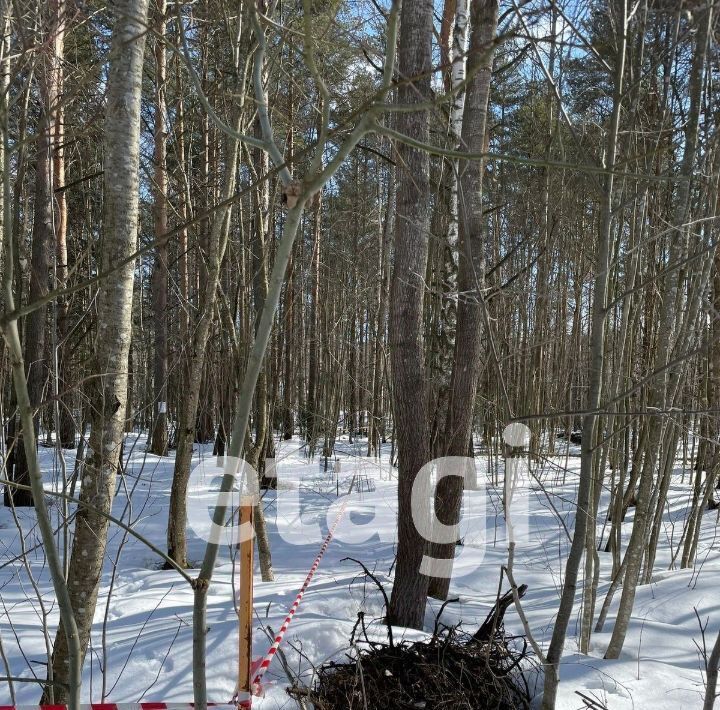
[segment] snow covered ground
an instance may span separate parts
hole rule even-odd
[[[677,468],[652,583],[638,590],[632,622],[621,659],[613,661],[602,660],[618,598],[612,606],[604,632],[593,635],[591,656],[577,653],[577,614],[571,626],[562,669],[558,708],[583,708],[578,690],[597,698],[609,708],[694,708],[702,706],[703,679],[697,645],[702,643],[696,610],[706,627],[710,644],[720,628],[720,563],[715,512],[705,512],[696,569],[668,571],[672,546],[678,543],[690,497],[689,476]],[[139,541],[112,527],[91,648],[85,665],[83,699],[96,702],[191,701],[191,588],[174,572],[160,570],[160,561]],[[282,645],[290,672],[310,682],[313,666],[345,655],[358,611],[363,610],[368,621],[382,616],[382,596],[347,556],[361,561],[390,589],[394,547],[396,481],[385,449],[381,461],[363,458],[365,445],[342,442],[340,446],[340,492],[359,466],[373,489],[352,494],[347,511]],[[269,492],[263,500],[270,532],[276,582],[255,582],[255,650],[261,656],[269,646],[268,634],[280,626],[338,510],[337,483],[318,461],[307,461],[297,439],[278,446],[279,493]],[[58,616],[32,511],[17,510],[17,525],[10,509],[0,508],[0,633],[11,676],[43,678],[48,657],[42,619],[46,616],[53,636]],[[539,472],[545,491],[536,485],[529,494],[529,541],[519,547],[515,564],[515,580],[530,587],[523,604],[535,637],[542,646],[548,643],[556,610],[573,521],[571,513],[579,459],[562,456]],[[459,622],[471,632],[484,620],[496,596],[501,565],[506,562],[506,538],[496,490],[469,492],[451,594],[460,601],[445,608],[443,622]],[[129,466],[112,511],[164,549],[173,460],[146,454],[144,438],[133,436],[128,440]],[[236,680],[237,622],[233,600],[235,569],[229,544],[223,550],[209,594],[208,679],[210,700],[228,702]],[[289,680],[277,658],[266,676],[265,697],[253,705],[264,710],[295,706],[284,690]],[[33,704],[39,699],[39,686],[32,683],[14,683],[15,704]],[[600,553],[602,568],[598,598],[598,610],[609,584],[610,554]],[[49,488],[56,468],[51,449],[41,450]],[[522,633],[520,622],[511,607],[505,620],[509,632]],[[189,558],[200,560],[204,542],[191,535]],[[430,630],[440,604],[430,601],[425,622]],[[0,684],[0,704],[13,702],[7,683]],[[480,478],[488,478],[488,461],[478,457]],[[370,631],[384,636],[383,627],[375,620]],[[210,447],[200,448],[195,457],[210,457]],[[299,501],[302,525],[298,522],[294,501]],[[22,543],[27,553],[28,568],[22,562]],[[68,470],[72,470],[73,456],[67,455]]]

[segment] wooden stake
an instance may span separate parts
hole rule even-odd
[[[239,600],[238,606],[239,624],[239,663],[238,686],[238,707],[249,708],[252,702],[251,677],[252,645],[253,582],[253,562],[254,540],[252,534],[247,534],[247,530],[253,531],[253,498],[249,496],[242,496],[240,504],[240,528],[243,534],[243,538],[239,544],[239,573],[240,577],[238,586]]]

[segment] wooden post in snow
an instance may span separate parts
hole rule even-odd
[[[253,552],[254,548],[253,525],[253,496],[243,495],[240,502],[239,513],[240,531],[239,554],[239,584],[238,588],[239,598],[238,608],[239,624],[239,660],[237,705],[242,708],[250,708],[252,703],[251,675],[252,645],[253,582]]]

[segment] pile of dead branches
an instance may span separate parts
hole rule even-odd
[[[365,638],[360,645],[355,643],[355,631],[352,639],[353,653],[347,655],[347,662],[331,662],[319,668],[312,688],[303,690],[302,696],[319,710],[378,710],[390,708],[401,710],[431,709],[436,710],[513,710],[529,708],[530,696],[526,675],[529,666],[528,647],[525,639],[506,635],[496,607],[481,628],[472,636],[461,631],[459,627],[437,626],[431,638],[422,641],[394,643],[390,633],[388,643],[373,642],[366,636],[363,616],[359,614],[358,623]]]

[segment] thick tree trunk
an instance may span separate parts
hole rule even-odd
[[[110,273],[101,284],[98,300],[95,370],[101,377],[94,383],[89,448],[91,453],[85,461],[69,570],[68,587],[78,630],[80,649],[83,658],[88,646],[107,543],[108,521],[101,513],[110,513],[115,490],[115,480],[122,448],[127,387],[127,370],[130,339],[134,265],[132,261]],[[131,255],[136,249],[138,226],[140,109],[148,0],[117,0],[109,69],[104,148],[105,162],[104,222],[101,271],[106,272]],[[55,679],[61,683],[68,683],[68,648],[62,620],[54,642],[53,667]],[[67,693],[63,685],[56,685],[54,702],[60,704],[67,702]],[[83,507],[82,502],[91,505],[94,509]],[[42,702],[48,702],[47,692]]]
[[[481,366],[481,341],[483,317],[482,290],[484,282],[483,195],[483,163],[477,160],[459,162],[459,177],[463,200],[459,212],[459,253],[458,292],[464,296],[458,301],[455,345],[447,421],[443,448],[447,456],[467,456],[472,427],[475,395]],[[497,24],[498,6],[496,0],[472,0],[470,8],[471,32],[467,70],[471,78],[464,104],[462,143],[469,152],[481,152],[485,141],[488,102],[492,69],[493,47]],[[446,476],[438,482],[435,498],[436,515],[444,525],[457,525],[459,518],[465,480],[456,476]],[[447,599],[455,542],[433,545],[434,558],[449,561],[446,575],[433,577],[428,592],[437,599]]]
[[[401,144],[397,148],[397,197],[395,243],[395,259],[391,288],[389,344],[391,351],[395,424],[399,453],[398,503],[398,542],[395,577],[389,611],[390,623],[421,629],[423,624],[429,578],[419,572],[426,545],[413,520],[411,499],[418,472],[430,458],[423,337],[424,280],[428,253],[429,213],[429,159],[426,151]],[[430,69],[433,22],[433,4],[428,0],[403,3],[400,27],[398,104],[411,105],[427,100],[431,93]],[[427,110],[400,112],[397,117],[397,130],[416,140],[427,142],[429,133]],[[419,492],[422,501],[426,502],[430,492],[426,488]],[[419,514],[425,516],[430,511],[422,509]]]

